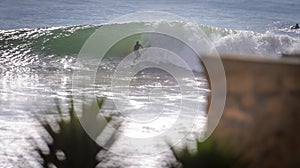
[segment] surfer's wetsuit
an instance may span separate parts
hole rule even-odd
[[[142,48],[144,47],[140,44],[139,43],[138,41],[137,41],[134,47],[134,52],[136,56],[135,60],[141,56],[140,52],[138,51],[141,47]]]

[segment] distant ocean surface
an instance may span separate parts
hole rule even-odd
[[[39,167],[32,156],[27,152],[33,149],[29,141],[31,137],[39,139],[38,124],[35,117],[37,114],[51,118],[55,112],[55,98],[59,99],[63,107],[67,107],[69,100],[69,95],[83,92],[93,94],[99,97],[107,97],[107,103],[103,111],[113,114],[118,113],[113,104],[110,96],[112,95],[110,83],[98,83],[83,89],[73,90],[72,85],[72,76],[78,52],[87,39],[104,24],[114,19],[130,13],[148,11],[155,11],[168,12],[184,18],[192,23],[173,22],[168,23],[164,22],[148,23],[138,21],[119,24],[105,24],[104,28],[117,26],[123,30],[129,27],[139,28],[145,26],[153,27],[162,25],[172,27],[195,30],[202,30],[218,52],[222,54],[257,55],[277,58],[285,54],[300,54],[300,30],[291,30],[290,26],[300,22],[300,0],[290,0],[286,1],[278,0],[269,1],[263,0],[248,1],[244,0],[201,0],[172,0],[163,0],[159,1],[147,0],[130,0],[124,1],[106,0],[56,0],[52,1],[36,0],[1,0],[0,5],[0,163],[0,167]],[[191,103],[200,102],[199,112],[192,135],[203,131],[206,123],[205,108],[207,103],[206,96],[209,92],[206,79],[200,72],[195,79],[185,79],[187,97],[182,96],[177,82],[170,74],[153,69],[148,70],[138,73],[132,85],[132,101],[124,101],[127,96],[120,93],[118,102],[123,100],[127,106],[125,116],[147,119],[157,115],[156,110],[165,101],[164,114],[161,121],[153,125],[143,127],[125,118],[124,131],[129,134],[146,136],[159,134],[167,130],[176,118],[181,100]],[[149,158],[138,159],[113,155],[100,167],[166,167],[171,151]],[[109,78],[122,58],[118,57],[107,57],[99,66],[100,78]],[[174,127],[174,132],[184,133],[185,127],[195,117],[187,112],[180,123]],[[127,156],[134,155],[136,151],[130,151],[132,142],[120,139],[115,148],[122,151],[124,146]],[[166,144],[162,141],[151,144],[148,150],[142,151],[148,154],[166,148]],[[149,99],[149,95],[154,94],[157,89],[165,94],[159,94],[156,100]],[[198,97],[191,97],[195,91],[201,93]],[[189,39],[196,40],[197,36],[190,35]],[[185,109],[190,112],[196,109]]]
[[[75,26],[79,27],[88,25],[91,26],[101,25],[121,16],[131,13],[145,11],[155,11],[168,12],[177,15],[197,24],[214,29],[219,29],[238,33],[229,33],[229,36],[223,36],[217,39],[211,39],[219,52],[224,53],[249,54],[253,54],[277,56],[282,54],[299,53],[299,48],[300,30],[290,30],[290,26],[300,22],[300,1],[296,0],[281,1],[279,0],[255,0],[251,1],[239,0],[230,0],[226,1],[216,0],[189,0],[185,1],[177,0],[166,0],[158,1],[146,0],[140,1],[136,0],[120,1],[112,0],[108,1],[88,0],[81,1],[77,0],[72,1],[56,0],[55,1],[21,0],[3,0],[0,4],[0,19],[1,41],[6,40],[3,35],[8,29],[11,34],[14,30],[27,28],[26,30],[37,28],[45,28]],[[94,30],[87,30],[92,31],[90,34],[84,33],[87,38]]]
[[[243,0],[229,0],[225,1],[219,0],[165,0],[158,1],[146,0],[130,0],[126,1],[108,0],[86,0],[82,1],[76,0],[60,0],[48,1],[28,0],[24,1],[20,0],[2,0],[0,4],[0,29],[32,28],[71,25],[101,24],[126,14],[141,11],[160,11],[169,12],[180,16],[201,24],[217,27],[238,30],[247,30],[262,33],[286,28],[300,21],[299,18],[300,1],[296,0],[289,0],[285,1],[277,0],[253,0],[249,1]]]

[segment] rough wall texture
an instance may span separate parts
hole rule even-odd
[[[236,146],[245,157],[251,160],[251,167],[281,167],[300,167],[300,64],[299,59],[284,58],[277,60],[269,60],[257,58],[251,59],[223,56],[222,59],[225,71],[227,83],[227,97],[224,112],[219,124],[215,131],[216,136],[220,138],[226,138]]]

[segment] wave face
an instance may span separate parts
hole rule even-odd
[[[97,25],[82,26],[78,26],[56,27],[31,29],[1,30],[0,39],[0,65],[2,69],[9,69],[11,70],[16,67],[30,67],[47,67],[51,66],[56,67],[66,67],[68,63],[73,62],[81,47],[90,36],[101,26]],[[227,29],[223,29],[194,23],[172,22],[167,23],[162,21],[159,22],[148,23],[144,22],[124,23],[101,25],[105,27],[119,26],[120,30],[136,28],[148,26],[154,27],[167,26],[166,28],[171,28],[175,26],[183,29],[198,30],[202,30],[206,35],[218,52],[222,54],[259,55],[279,57],[283,53],[299,53],[300,43],[300,39],[295,37],[269,32],[262,34],[249,31],[238,31]],[[197,34],[190,34],[188,38],[197,41]],[[123,48],[127,48],[132,49],[132,46],[123,46]]]
[[[18,67],[19,70],[26,67],[47,66],[53,65],[54,66],[62,66],[58,63],[64,62],[63,58],[65,59],[78,53],[81,47],[87,39],[97,28],[96,26],[72,26],[68,27],[55,27],[49,28],[27,29],[5,30],[1,30],[0,39],[0,58],[1,68],[6,69],[17,70],[13,68]]]

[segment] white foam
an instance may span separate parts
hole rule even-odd
[[[280,35],[268,32],[264,34],[257,33],[249,31],[242,31],[225,36],[213,41],[213,43],[219,53],[226,54],[252,55],[269,56],[277,57],[282,55],[284,53],[295,53],[299,52],[300,40],[286,35]]]

